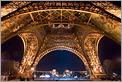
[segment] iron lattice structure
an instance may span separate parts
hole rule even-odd
[[[61,49],[70,51],[76,54],[84,63],[86,67],[89,71],[91,76],[91,78],[99,78],[99,76],[101,76],[105,75],[104,69],[102,67],[99,58],[98,50],[98,46],[100,39],[104,36],[106,36],[116,41],[119,45],[121,41],[120,36],[120,18],[112,14],[108,11],[105,9],[108,9],[111,4],[108,5],[108,7],[102,8],[104,7],[100,5],[104,3],[105,4],[110,3],[108,2],[99,2],[99,4],[101,7],[98,7],[97,2],[12,2],[3,7],[3,8],[8,7],[6,6],[11,7],[11,9],[10,13],[6,15],[5,16],[4,11],[3,9],[2,26],[1,32],[2,34],[2,43],[3,43],[12,37],[18,35],[22,38],[24,45],[24,55],[18,71],[19,75],[22,75],[26,77],[31,77],[32,72],[31,68],[35,68],[39,61],[40,60],[48,53],[52,51]],[[11,5],[15,5],[15,3],[19,3],[19,5],[14,6],[15,11],[14,9],[13,11]],[[113,10],[116,9],[120,10],[118,9],[120,8],[114,7]]]

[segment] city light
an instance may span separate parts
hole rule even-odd
[[[33,72],[35,70],[33,66],[31,69]]]
[[[53,69],[52,71],[40,71],[36,72],[35,70],[33,77],[35,78],[33,79],[38,81],[39,80],[90,80],[90,77],[87,71],[71,71],[66,69],[63,73],[59,74],[61,73],[57,73],[59,72],[55,70],[57,69]],[[35,76],[36,74],[36,78]]]

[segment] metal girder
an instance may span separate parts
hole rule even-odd
[[[101,75],[102,74],[106,74],[103,71],[102,67],[101,67],[99,59],[97,53],[95,51],[97,45],[95,44],[98,43],[100,36],[102,36],[98,30],[92,29],[91,31],[90,27],[83,25],[82,27],[74,26],[75,27],[80,29],[75,29],[75,31],[72,32],[72,30],[74,30],[74,27],[70,28],[66,26],[63,27],[63,26],[59,24],[57,27],[53,27],[49,29],[47,33],[45,29],[45,31],[46,35],[44,39],[43,37],[43,42],[42,42],[40,47],[36,47],[38,48],[38,50],[36,54],[33,54],[33,58],[31,58],[32,56],[31,54],[27,54],[27,52],[29,53],[31,52],[27,49],[24,50],[28,51],[25,53],[25,57],[23,57],[22,66],[21,64],[19,71],[20,69],[20,74],[24,75],[22,76],[27,76],[27,74],[29,74],[28,77],[31,77],[32,71],[31,73],[31,68],[36,68],[37,65],[40,60],[48,53],[55,50],[67,50],[72,52],[76,54],[83,62],[88,70],[89,70],[91,78],[98,78],[97,76]],[[87,53],[86,48],[90,46],[89,45],[93,45],[94,49],[88,51],[91,51]],[[99,63],[95,63],[93,62],[91,58],[95,58],[93,57],[98,58],[94,61],[96,62],[96,61]],[[27,40],[30,39],[32,40],[31,37],[33,35],[29,35],[27,36],[31,38],[27,38],[26,38]],[[39,32],[40,32],[39,28],[42,28],[38,26],[39,27],[35,29]],[[83,33],[76,33],[78,32],[77,30],[81,31],[82,29]],[[39,35],[40,37],[44,34],[40,35],[40,33],[37,38],[38,41],[39,39]],[[93,41],[94,39],[95,43],[89,43],[89,41]],[[98,69],[99,68],[99,72],[94,71],[94,69]],[[65,31],[67,29],[69,30],[67,34]],[[84,41],[83,38],[79,38],[79,37],[84,37]],[[89,55],[88,53],[92,54],[94,55]],[[29,43],[26,45],[30,46]],[[95,32],[96,32],[96,34],[92,33]],[[91,66],[91,63],[93,63],[93,64]],[[33,52],[30,48],[29,49]],[[51,32],[49,32],[50,29]],[[86,27],[85,29],[83,28]],[[56,29],[58,30],[53,30]],[[36,31],[34,34],[35,35]],[[92,66],[93,65],[96,65],[94,66]],[[94,67],[97,66],[99,67]],[[79,36],[78,38],[77,37],[78,36]],[[80,44],[79,42],[80,40]],[[35,47],[34,45],[33,47]],[[25,41],[26,43],[26,40]],[[32,42],[33,44],[33,41]]]
[[[96,28],[101,30],[101,32],[103,32],[115,41],[120,44],[120,39],[121,41],[120,37],[121,33],[120,31],[121,23],[113,20],[111,19],[109,19],[101,15],[89,12],[77,10],[65,9],[52,9],[48,10],[41,10],[33,12],[23,14],[16,16],[13,17],[7,20],[3,21],[2,22],[2,35],[1,39],[2,37],[2,42],[6,41],[7,39],[17,32],[21,30],[29,27],[30,26],[39,25],[43,25],[48,24],[50,28],[50,26],[51,24],[56,23],[65,23],[76,24],[83,25],[81,24],[86,24],[90,26],[96,26]]]
[[[81,58],[87,68],[89,68],[90,73],[94,78],[98,78],[98,76],[103,75],[105,74],[99,60],[97,48],[98,47],[98,43],[100,39],[103,35],[107,35],[111,38],[119,43],[120,41],[120,22],[115,21],[111,19],[107,19],[106,17],[93,13],[84,11],[68,9],[52,9],[48,10],[41,10],[27,13],[16,16],[11,18],[4,21],[2,21],[2,42],[4,42],[15,34],[20,36],[23,40],[25,45],[25,51],[21,65],[19,71],[20,69],[19,73],[26,77],[30,77],[31,76],[28,76],[32,74],[31,69],[33,67],[35,68],[39,61],[40,60],[41,60],[43,56],[50,52],[54,50],[60,49],[64,49],[70,51],[74,53],[79,57]]]
[[[104,36],[101,34],[95,33],[91,33],[87,35],[84,41],[84,42],[83,46],[84,45],[83,49],[85,53],[89,58],[91,60],[89,60],[91,71],[92,69],[93,76],[94,74],[96,78],[97,77],[105,75],[104,69],[102,68],[101,63],[99,59],[98,48],[99,40]]]
[[[4,20],[14,16],[17,15],[24,13],[30,12],[33,11],[41,10],[52,9],[72,9],[76,10],[89,11],[95,13],[100,14],[112,19],[120,21],[121,20],[117,17],[115,15],[116,15],[119,14],[114,11],[114,13],[113,12],[113,11],[111,13],[111,10],[113,10],[119,11],[119,13],[121,9],[117,7],[111,3],[107,1],[106,2],[100,1],[95,2],[93,1],[90,2],[86,1],[67,1],[69,2],[65,1],[50,1],[52,2],[48,1],[34,1],[36,2],[32,1],[34,2],[30,1],[31,2],[24,1],[18,2],[20,1],[16,1],[12,2],[6,5],[2,8],[2,15],[5,17],[2,17],[2,20]],[[25,7],[20,7],[23,6]],[[7,12],[5,11],[8,10]],[[7,13],[8,15],[5,14]],[[115,14],[113,15],[111,14],[113,14]],[[30,5],[27,5],[28,4]],[[9,13],[11,14],[8,14]]]
[[[31,66],[33,62],[38,50],[39,45],[38,41],[39,42],[36,36],[34,35],[36,34],[30,33],[23,33],[19,35],[22,39],[24,43],[24,53],[22,61],[20,65],[20,70],[19,68],[18,73],[20,73],[21,74],[25,72],[25,70],[28,70]]]

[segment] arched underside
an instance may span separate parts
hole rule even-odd
[[[53,47],[48,49],[41,53],[40,57],[39,57],[34,61],[36,62],[32,65],[35,67],[38,63],[40,59],[41,60],[44,56],[50,52],[57,50],[66,50],[71,52],[77,55],[84,63],[87,68],[88,68],[88,64],[86,60],[81,53],[80,53],[74,49],[70,48],[71,47],[61,46],[55,46],[57,47]]]
[[[48,53],[44,56],[43,57],[36,66],[35,69],[37,71],[43,71],[41,72],[46,71],[50,71],[54,69],[55,69],[60,73],[58,74],[63,74],[63,72],[67,69],[71,71],[88,71],[88,70],[81,59],[76,55],[73,53],[69,51],[65,50],[54,50],[56,51],[52,51]]]
[[[65,49],[74,53],[81,58],[81,59],[84,63],[89,69],[93,77],[97,78],[97,75],[103,75],[104,71],[100,63],[98,56],[98,45],[99,41],[103,35],[107,36],[115,41],[120,44],[120,22],[115,21],[107,18],[101,15],[89,12],[77,10],[67,9],[51,9],[47,10],[42,10],[30,12],[18,15],[4,21],[2,21],[2,43],[3,43],[10,38],[14,36],[19,34],[22,39],[23,37],[23,41],[25,45],[25,51],[24,55],[19,71],[19,73],[24,74],[24,76],[29,76],[31,72],[31,68],[36,66],[41,58],[46,54],[54,50]]]
[[[65,50],[73,53],[81,59],[85,65],[85,67],[89,70],[88,64],[86,60],[81,53],[72,48],[64,46],[55,46],[57,47],[53,47],[46,50],[40,54],[39,53],[40,57],[39,56],[37,60],[36,58],[34,65],[33,63],[33,67],[36,67],[39,62],[44,56],[53,51],[60,50]],[[62,59],[62,61],[63,61],[63,60]]]
[[[22,30],[28,29],[30,26],[48,24],[48,27],[52,26],[54,22],[55,23],[65,23],[74,24],[78,24],[80,25],[85,24],[89,26],[94,26],[98,29],[100,29],[103,33],[111,38],[115,41],[120,44],[121,41],[120,36],[121,35],[120,32],[121,23],[111,19],[107,18],[104,16],[97,14],[89,12],[79,10],[65,9],[48,9],[50,10],[46,9],[48,10],[40,10],[26,13],[18,15],[4,21],[2,21],[2,42],[4,42],[8,39],[12,37],[14,35],[22,32]]]
[[[82,53],[70,47],[64,46],[56,46],[48,49],[44,48],[46,49],[42,52],[41,53],[40,55],[38,52],[38,55],[36,59],[33,63],[33,64],[30,69],[27,70],[26,68],[26,71],[22,69],[20,69],[21,74],[22,72],[22,71],[26,73],[26,75],[28,70],[29,72],[31,68],[34,68],[35,69],[37,65],[42,58],[49,53],[53,51],[60,50],[65,50],[69,51],[73,53],[80,58],[83,62],[86,68],[89,72],[91,76],[91,79],[94,75],[92,73],[87,60],[85,58],[83,54],[80,54]],[[25,66],[23,67],[27,66],[27,64],[22,64]],[[30,77],[30,76],[31,75],[27,76]],[[31,59],[30,61],[32,61]],[[40,51],[41,51],[41,50],[40,49]],[[63,60],[62,59],[62,61],[63,61]]]
[[[26,49],[25,57],[23,57],[22,65],[20,67],[19,71],[21,74],[26,73],[24,74],[28,74],[29,71],[31,71],[31,68],[35,68],[39,61],[40,60],[41,60],[43,56],[44,56],[48,53],[52,51],[59,50],[66,50],[71,51],[71,52],[76,54],[83,62],[85,65],[88,70],[89,68],[90,75],[91,73],[91,78],[96,77],[98,75],[104,74],[104,72],[101,66],[98,56],[97,52],[97,48],[96,47],[99,40],[103,35],[95,33],[92,33],[88,35],[87,36],[84,42],[89,42],[89,45],[85,44],[87,43],[82,44],[74,43],[75,41],[73,43],[69,40],[68,39],[69,43],[70,44],[64,43],[66,42],[61,42],[62,41],[60,39],[56,38],[59,40],[60,40],[60,42],[60,43],[53,42],[55,39],[53,39],[51,40],[50,37],[46,37],[48,38],[43,40],[45,40],[42,46],[39,47],[38,45],[38,49],[37,53],[38,54],[34,53],[33,52],[37,50],[33,50],[30,48]],[[85,50],[81,49],[80,44],[81,46],[83,45],[85,46],[84,49],[93,49],[91,50],[87,50],[87,53]],[[36,48],[35,46],[37,45],[33,45],[32,48]],[[53,44],[50,44],[50,41],[52,41]],[[29,47],[31,45],[25,44]],[[24,38],[26,37],[22,36],[20,36]],[[69,45],[71,44],[76,44],[74,45]],[[36,39],[33,41],[36,42]],[[28,42],[25,39],[26,43]],[[91,43],[91,42],[95,42],[96,43]],[[32,37],[32,36],[33,35],[29,36]],[[81,43],[83,42],[81,41],[80,41]],[[30,43],[33,44],[33,43],[34,42]],[[27,34],[26,32],[25,35]],[[85,47],[90,47],[88,48]],[[71,37],[70,35],[69,37]],[[67,36],[66,38],[68,38]],[[80,37],[79,39],[81,39]],[[31,56],[31,52],[32,54]],[[28,77],[30,77],[29,75]]]

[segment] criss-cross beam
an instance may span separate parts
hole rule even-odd
[[[103,15],[109,18],[112,18],[114,20],[120,21],[122,20],[118,17],[115,16],[118,14],[120,15],[121,6],[119,9],[116,5],[114,5],[110,2],[102,2],[98,1],[96,2],[92,1],[94,2],[90,1],[91,2],[85,1],[86,2],[82,1],[69,1],[71,2],[62,1],[56,2],[58,1],[49,2],[51,1],[42,1],[38,2],[36,1],[34,2],[30,1],[26,2],[28,1],[24,1],[18,2],[19,1],[16,1],[12,2],[2,7],[2,16],[4,16],[0,19],[4,20],[14,16],[17,15],[24,13],[30,12],[33,11],[43,10],[52,9],[72,9],[84,11],[88,11],[99,14]],[[116,11],[119,11],[119,13],[116,13]],[[14,5],[17,4],[19,5]],[[7,8],[8,8],[9,8],[8,10]],[[6,8],[7,10],[6,12]],[[7,14],[9,15],[6,15]]]
[[[24,77],[27,76],[26,74],[32,75],[31,68],[34,68],[35,69],[39,61],[48,53],[55,50],[67,50],[72,52],[76,55],[82,60],[86,67],[89,71],[90,73],[91,79],[94,78],[94,79],[99,77],[97,76],[101,76],[105,75],[104,70],[103,70],[101,65],[97,54],[98,54],[97,47],[99,46],[97,45],[100,39],[103,35],[98,33],[92,33],[95,32],[95,31],[97,32],[99,31],[94,30],[94,32],[92,28],[92,31],[89,26],[89,28],[86,26],[82,26],[88,28],[86,29],[82,29],[82,31],[88,31],[83,33],[78,34],[79,36],[84,37],[84,39],[82,38],[76,38],[77,36],[73,34],[67,35],[55,35],[54,36],[55,32],[52,34],[48,34],[44,40],[44,42],[41,47],[40,47],[38,51],[39,51],[36,56],[36,59],[34,55],[35,60],[34,61],[30,59],[31,60],[27,60],[26,57],[23,58],[25,61],[30,62],[33,62],[33,64],[31,63],[31,66],[29,66],[29,63],[25,64],[24,62],[23,65],[22,64],[23,67],[19,70],[23,71]],[[26,55],[28,56],[27,58],[30,58],[31,55]],[[23,68],[27,67],[26,68],[26,69]],[[76,32],[75,30],[74,33]],[[81,43],[78,42],[80,41]],[[64,31],[63,33],[65,33]],[[93,59],[94,57],[94,61]],[[92,47],[94,48],[91,48]]]
[[[105,75],[104,69],[102,68],[101,63],[99,59],[98,49],[98,45],[100,40],[104,35],[104,33],[100,32],[100,30],[95,29],[95,28],[83,25],[82,26],[81,25],[79,29],[78,26],[75,30],[76,32],[75,34],[77,38],[78,42],[78,43],[80,46],[83,52],[85,57],[88,62],[89,66],[90,69],[92,74],[93,74],[93,78],[91,75],[91,79],[94,78],[92,79],[104,77]]]
[[[83,54],[81,49],[79,47],[75,39],[74,40],[75,36],[73,34],[73,37],[71,33],[71,35],[63,35],[65,36],[59,35],[47,35],[45,39],[42,40],[44,40],[43,43],[42,42],[39,44],[42,44],[39,48],[39,45],[31,45],[34,44],[32,43],[37,44],[38,41],[39,43],[38,39],[39,41],[39,37],[36,37],[38,38],[37,40],[35,35],[36,34],[28,33],[21,33],[23,34],[19,34],[21,35],[19,36],[23,38],[25,42],[27,47],[25,49],[26,51],[24,55],[23,60],[20,66],[19,73],[19,75],[22,75],[24,77],[31,77],[31,76],[33,72],[31,69],[32,68],[34,68],[35,70],[37,63],[38,65],[38,63],[42,58],[44,56],[48,53],[55,50],[66,50],[70,51],[74,53],[82,60],[86,67],[90,72],[90,69],[88,65],[88,61],[87,63],[86,59]],[[38,48],[38,53],[37,51]]]
[[[120,44],[121,44],[121,23],[110,19],[107,19],[106,17],[98,15],[99,14],[91,14],[92,18],[91,16],[91,22],[95,24],[93,25],[96,25],[100,30],[104,32],[105,35],[110,36],[108,37],[114,40],[114,41],[117,40],[116,42]]]
[[[2,43],[9,39],[10,38],[15,34],[19,32],[23,29],[23,30],[28,29],[28,27],[41,24],[48,24],[55,23],[59,22],[58,23],[62,22],[67,23],[77,24],[81,25],[82,24],[86,24],[90,26],[90,25],[93,26],[93,25],[97,27],[95,28],[102,30],[100,31],[104,32],[104,34],[108,36],[115,41],[120,44],[121,40],[121,23],[117,21],[107,18],[104,16],[97,14],[89,12],[77,10],[67,9],[51,9],[47,10],[41,10],[27,13],[15,16],[2,22],[1,26],[2,26],[1,32],[2,36],[1,39],[2,37]]]
[[[79,44],[75,41],[77,40],[71,39],[73,40],[68,39],[68,43],[67,40],[64,38],[62,38],[58,39],[60,38],[55,39],[54,38],[51,40],[48,36],[45,40],[44,44],[43,45],[40,49],[38,53],[38,56],[37,56],[35,61],[34,62],[32,67],[35,69],[36,69],[36,67],[41,59],[50,52],[57,50],[65,50],[69,51],[73,53],[80,58],[83,62],[85,66],[87,71],[89,71],[91,77],[92,76],[94,75],[92,74],[88,64],[88,60],[87,62],[86,58],[83,53],[81,48],[79,48]],[[60,37],[60,35],[58,36]],[[56,36],[52,36],[54,37]],[[72,37],[71,35],[70,37]],[[56,40],[58,41],[55,41]]]
[[[120,22],[115,21],[111,19],[107,19],[107,18],[101,15],[89,12],[77,10],[65,9],[51,9],[49,10],[42,10],[34,12],[31,12],[19,15],[11,18],[4,21],[2,21],[2,37],[2,43],[3,43],[12,37],[19,34],[22,37],[26,44],[26,49],[20,68],[20,73],[21,73],[25,72],[25,74],[30,74],[26,72],[30,72],[29,71],[34,64],[35,63],[31,61],[36,61],[36,60],[41,57],[39,55],[38,57],[39,49],[45,49],[43,43],[44,38],[42,39],[39,38],[39,37],[44,35],[41,29],[43,27],[46,25],[45,29],[47,29],[54,23],[70,23],[74,25],[76,24],[81,26],[85,29],[86,28],[93,27],[98,30],[99,28],[99,32],[100,32],[116,41],[116,42],[120,44],[120,34],[121,36],[120,27]],[[99,59],[95,50],[97,45],[96,44],[98,41],[100,37],[100,35],[98,34],[93,34],[89,35],[84,38],[85,40],[82,45],[84,45],[80,48],[84,49],[83,52],[84,50],[83,54],[85,53],[86,55],[84,59],[86,59],[87,62],[91,62],[89,63],[88,64],[89,68],[93,69],[92,70],[91,72],[95,75],[95,77],[99,76],[100,74],[104,74],[104,72],[100,64]],[[31,33],[26,32],[26,30],[33,30],[34,34],[30,32]],[[81,32],[87,32],[87,29],[86,31],[82,30],[78,30]],[[42,33],[42,35],[41,35],[36,33]],[[94,71],[98,69],[100,71]],[[97,58],[93,60],[92,60],[93,58]],[[87,25],[87,26],[83,26],[83,25]],[[42,43],[38,43],[41,41]],[[76,47],[73,49],[77,49]],[[23,76],[27,76],[29,75],[25,75]],[[59,45],[59,46],[63,46],[62,45]],[[90,27],[87,27],[88,25]],[[47,40],[50,41],[50,40],[51,39]],[[63,45],[64,46],[66,46],[67,45]],[[98,63],[93,63],[96,62]],[[75,28],[77,28],[76,26]],[[35,28],[36,30],[34,30]],[[36,31],[37,29],[38,31]],[[57,45],[59,44],[55,44]],[[47,47],[46,49],[48,49]],[[37,28],[38,26],[38,29]],[[41,44],[43,45],[40,45]]]
[[[15,16],[11,18],[4,21],[2,21],[1,28],[2,26],[1,31],[2,38],[1,36],[1,42],[3,43],[14,36],[19,34],[19,33],[23,32],[22,29],[25,31],[27,25],[31,23],[32,21],[32,20],[29,14],[25,14],[27,15],[21,15]]]

